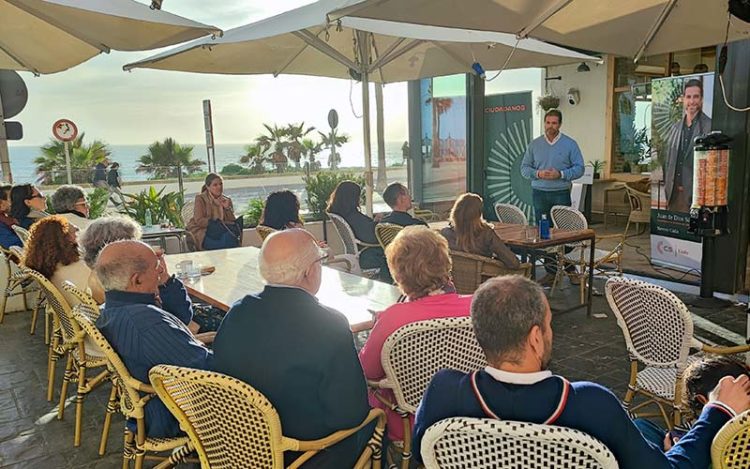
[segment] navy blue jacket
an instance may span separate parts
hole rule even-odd
[[[153,366],[160,364],[174,365],[199,369],[210,369],[213,353],[195,339],[184,323],[175,316],[158,307],[154,295],[119,291],[107,291],[105,295],[106,301],[96,325],[118,354],[134,378],[145,383],[149,383],[148,372]],[[149,437],[174,437],[182,433],[176,420],[158,398],[152,398],[145,406],[145,416],[146,432]]]
[[[11,227],[4,223],[0,223],[0,245],[6,249],[10,248],[12,246],[23,246],[23,245],[20,239],[16,234]]]
[[[646,441],[612,392],[597,384],[589,382],[574,382],[569,385],[567,397],[563,398],[564,380],[558,376],[553,376],[531,385],[521,385],[499,382],[483,370],[477,373],[477,387],[488,406],[500,419],[539,423],[543,423],[554,414],[561,399],[565,402],[562,411],[552,424],[580,430],[598,439],[611,450],[622,469],[705,468],[710,464],[710,448],[714,435],[731,417],[724,409],[710,404],[705,406],[703,412],[691,430],[668,452]],[[427,428],[442,419],[461,416],[466,417],[487,418],[472,388],[471,376],[454,370],[442,370],[434,376],[416,413],[413,450],[417,460],[421,461],[420,447],[422,438]]]

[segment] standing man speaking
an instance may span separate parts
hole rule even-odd
[[[570,190],[572,185],[571,181],[580,178],[584,172],[584,164],[582,154],[577,143],[571,138],[561,133],[562,115],[559,110],[553,109],[545,113],[544,124],[544,135],[533,140],[525,152],[521,165],[521,173],[524,178],[531,180],[533,205],[537,222],[541,219],[541,215],[545,213],[550,220],[550,209],[556,205],[571,206]]]

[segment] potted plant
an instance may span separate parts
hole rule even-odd
[[[541,96],[537,99],[537,103],[540,108],[545,112],[551,109],[558,108],[560,104],[560,98],[550,94],[545,95]]]
[[[596,179],[600,179],[601,175],[600,174],[603,169],[606,165],[606,161],[596,160],[590,162],[587,164],[593,168],[593,178]]]

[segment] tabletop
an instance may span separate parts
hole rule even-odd
[[[216,271],[197,280],[185,280],[185,286],[190,294],[226,312],[233,303],[249,294],[260,292],[265,287],[258,271],[259,249],[254,247],[239,248],[166,255],[167,266],[171,274],[177,271],[176,265],[180,262],[190,260],[205,267],[214,266]],[[380,311],[397,302],[400,295],[398,288],[392,285],[358,276],[323,266],[322,271],[322,283],[317,298],[323,305],[333,308],[346,316],[353,332],[369,329],[372,325],[372,315],[369,310]]]
[[[550,239],[527,239],[527,228],[532,228],[525,225],[511,224],[507,224],[496,222],[492,222],[496,233],[507,245],[527,249],[538,249],[586,240],[595,238],[595,231],[591,229],[579,230],[567,230],[552,228],[550,230]],[[440,230],[448,226],[448,221],[442,221],[428,224],[433,229]]]
[[[155,225],[150,227],[142,226],[142,237],[153,237],[175,235],[179,235],[185,233],[186,231],[185,229],[173,227],[163,227]]]

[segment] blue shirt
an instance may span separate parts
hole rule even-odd
[[[120,357],[132,376],[141,382],[149,383],[148,372],[154,366],[160,364],[174,365],[199,369],[210,369],[213,355],[204,345],[195,339],[184,323],[175,316],[158,307],[154,295],[119,291],[106,291],[106,301],[96,325]],[[153,398],[144,406],[146,431],[148,437],[173,437],[182,434],[177,421],[158,398]]]
[[[584,164],[582,154],[576,142],[571,138],[563,134],[559,134],[559,138],[553,144],[549,143],[544,135],[533,140],[524,154],[521,165],[521,175],[525,178],[531,180],[532,189],[544,191],[554,191],[569,190],[573,184],[569,181],[580,178],[584,172]],[[538,170],[551,169],[556,169],[561,172],[561,178],[553,180],[538,179],[536,175]]]
[[[532,384],[512,384],[499,381],[483,370],[477,373],[477,387],[488,408],[500,419],[537,423],[542,423],[555,416],[551,424],[580,430],[598,439],[610,449],[622,469],[705,468],[710,464],[710,449],[714,435],[731,417],[726,410],[708,403],[692,429],[667,452],[645,440],[616,397],[607,389],[592,382],[578,382],[568,383],[554,375]],[[488,418],[473,389],[471,376],[454,370],[441,370],[433,378],[416,413],[413,446],[416,461],[421,461],[420,447],[422,438],[427,428],[440,420],[451,417]]]
[[[173,274],[163,285],[159,286],[159,297],[161,301],[161,308],[177,317],[182,322],[187,325],[192,321],[193,315],[193,310],[192,303],[183,282],[178,279]]]

